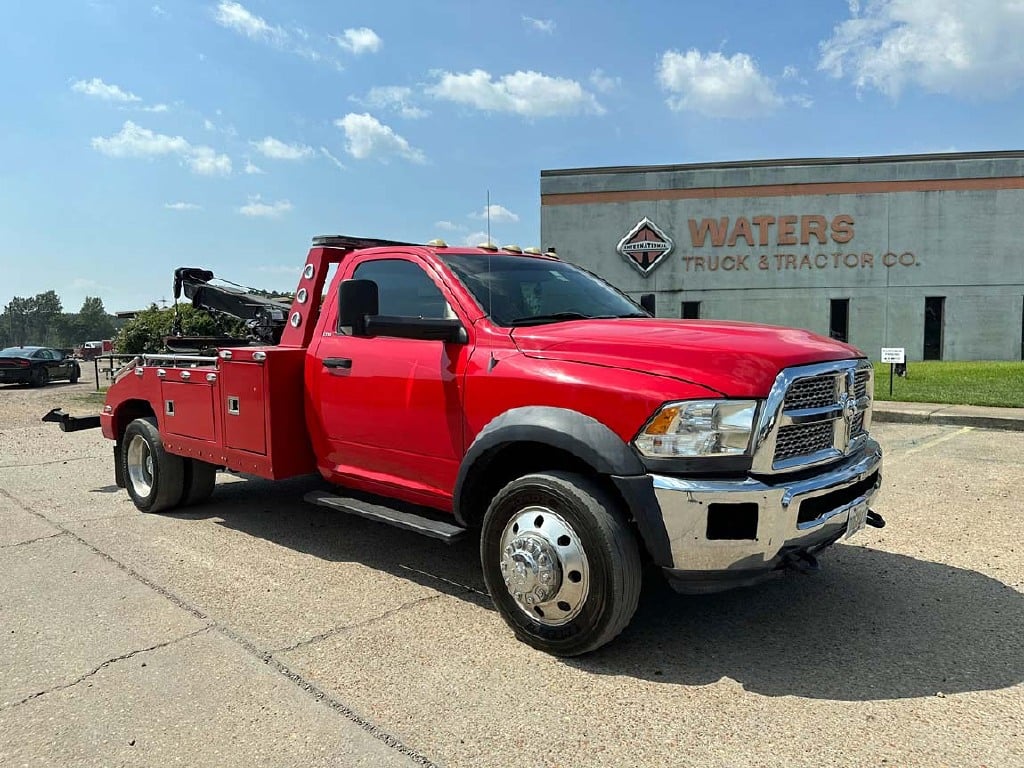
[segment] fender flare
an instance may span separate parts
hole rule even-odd
[[[653,488],[653,484],[640,458],[623,440],[604,424],[585,414],[569,409],[546,406],[526,406],[512,409],[501,414],[484,427],[468,449],[460,467],[453,495],[453,511],[460,524],[468,525],[463,503],[466,492],[472,488],[474,471],[489,453],[507,444],[522,442],[542,443],[567,452],[581,460],[598,474],[606,476],[613,482],[626,503],[628,513],[637,526],[644,544],[655,562],[660,565],[671,565],[669,538]]]

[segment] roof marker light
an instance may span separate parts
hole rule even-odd
[[[509,244],[502,247],[502,250],[514,253],[521,254],[523,253],[523,249],[519,246],[515,244]]]
[[[448,244],[443,239],[437,238],[429,241],[425,244],[431,247],[438,248],[447,248]]]
[[[531,247],[524,248],[522,252],[525,254],[534,255],[543,255],[539,248],[534,246],[529,246]]]
[[[482,242],[477,245],[477,248],[485,250],[496,251],[498,250],[498,246],[491,242]]]

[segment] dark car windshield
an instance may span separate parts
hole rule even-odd
[[[648,317],[646,313],[618,290],[586,271],[561,261],[510,255],[447,254],[440,257],[471,293],[493,322],[501,326],[533,325],[576,319],[620,317]]]
[[[0,350],[0,357],[29,357],[37,349],[30,347],[11,347]]]

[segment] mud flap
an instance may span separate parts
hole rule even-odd
[[[115,484],[120,488],[125,488],[126,484],[124,476],[123,466],[120,458],[122,445],[119,441],[113,445],[114,471]]]

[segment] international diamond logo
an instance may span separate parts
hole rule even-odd
[[[674,243],[661,229],[648,218],[643,217],[618,244],[616,249],[621,256],[644,276],[648,276],[672,251]]]

